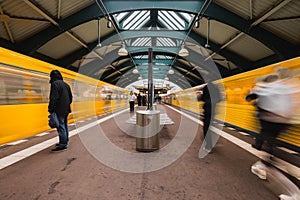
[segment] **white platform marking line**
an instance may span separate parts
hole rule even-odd
[[[50,139],[43,142],[35,145],[28,148],[15,153],[0,159],[0,170],[13,164],[32,155],[49,147],[58,142],[58,138],[56,137],[51,139]],[[116,116],[128,110],[126,109],[113,114],[86,125],[78,128],[69,132],[69,136],[71,137],[79,133],[99,124]]]
[[[203,122],[200,120],[193,117],[192,116],[185,113],[172,107],[168,105],[166,106],[173,110],[188,118],[193,121],[201,125],[203,125]]]
[[[240,147],[254,155],[261,159],[265,160],[268,157],[271,155],[263,151],[259,151],[251,147],[251,145],[229,134],[214,127],[211,127],[210,129],[224,138],[235,144]],[[276,157],[275,158],[276,162],[271,164],[276,165],[276,167],[300,180],[300,168],[289,163]],[[179,113],[187,117],[193,121],[200,124],[201,125],[203,125],[202,121],[201,121],[190,116],[172,107],[168,106],[170,108]]]
[[[19,140],[9,143],[6,144],[8,145],[15,145],[23,143],[29,140],[25,139],[22,139],[24,140]]]
[[[298,152],[293,151],[283,147],[277,147],[277,148],[282,150],[291,154],[298,154]]]
[[[0,170],[13,164],[19,161],[36,153],[51,146],[55,143],[57,142],[57,138],[53,138],[33,146],[5,157],[1,159],[0,160]]]
[[[40,136],[38,137],[50,134],[50,132],[45,132],[41,133],[34,136]]]
[[[245,136],[248,136],[250,134],[243,132],[239,131],[238,133]]]

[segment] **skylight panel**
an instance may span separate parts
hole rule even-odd
[[[163,55],[156,55],[156,59],[174,59],[172,57]]]
[[[175,43],[172,39],[168,38],[164,38],[161,37],[157,38],[157,40],[159,44],[159,46],[165,46],[172,47],[177,45]]]
[[[159,30],[163,29],[172,30],[185,30],[193,19],[194,15],[183,12],[170,11],[164,10],[158,10],[158,12],[156,12],[152,10],[136,10],[138,11],[128,12],[124,12],[113,15],[116,21],[119,22],[120,29],[127,30],[138,30],[144,27],[151,19],[151,15],[157,15],[158,22],[151,23],[150,27],[145,27],[145,29],[152,30]],[[158,26],[162,25],[162,27]]]
[[[143,11],[139,14],[142,15],[139,19],[139,16],[137,16],[138,21],[136,21],[136,22],[132,27],[131,25],[130,29],[138,29],[144,25],[142,24],[145,24],[150,18],[150,11]],[[148,18],[148,20],[145,19]]]
[[[166,12],[168,11],[161,11],[160,10],[159,15],[165,23],[167,23],[171,28],[171,30],[178,30],[178,26],[177,28],[175,24],[174,25],[174,20],[171,15]]]
[[[192,19],[192,15],[187,13],[181,12],[180,13],[189,23]]]
[[[169,14],[173,16],[172,17],[177,21],[174,21],[175,24],[179,27],[181,28],[179,29],[183,29],[185,27],[185,23],[184,20],[183,20],[177,15],[178,14],[173,11],[168,11]]]
[[[123,28],[125,26],[130,22],[132,22],[130,21],[134,19],[133,18],[141,11],[134,11],[128,18],[124,20],[123,24]]]
[[[118,21],[122,20],[124,16],[125,16],[129,13],[127,12],[121,12],[123,13],[116,14],[115,17],[117,20]]]
[[[142,59],[148,59],[148,55],[143,55],[139,58]]]
[[[139,11],[135,11],[128,19],[132,19],[130,21],[127,21],[127,19],[124,21],[124,25],[123,28],[126,29],[134,29],[135,26],[142,17],[143,19],[143,16],[145,16],[147,12],[148,12],[148,16],[149,15],[149,11]],[[135,16],[132,18],[133,14]]]
[[[142,43],[143,38],[137,38],[133,43],[132,41],[132,46],[140,46],[141,41]]]
[[[165,16],[166,18],[165,20],[170,24],[171,24],[172,27],[173,25],[173,29],[176,30],[184,30],[185,25],[183,20],[181,19],[180,18],[174,11],[161,11],[161,14]],[[174,28],[175,27],[177,28]]]
[[[165,40],[167,40],[171,45],[169,46],[176,46],[176,44],[173,40],[169,38],[165,38]]]
[[[172,46],[172,42],[171,44],[166,38],[161,38],[162,43],[163,41],[164,46]]]
[[[165,63],[156,63],[154,64],[160,66],[164,68],[164,66],[169,67],[169,65]]]
[[[163,18],[160,16],[158,16],[159,21],[165,26],[163,27],[165,27],[169,30],[173,30],[171,26],[165,22]]]
[[[147,46],[147,45],[149,42],[149,40],[151,44],[151,37],[144,37],[142,38],[137,38],[132,44],[132,46]]]

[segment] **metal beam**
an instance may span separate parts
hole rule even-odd
[[[57,19],[60,19],[61,17],[61,0],[58,0],[57,6],[58,4],[57,11]]]
[[[119,33],[124,41],[125,40],[132,39],[138,37],[164,37],[168,36],[168,38],[176,39],[180,40],[184,39],[186,33],[178,31],[123,31]],[[229,61],[230,61],[243,70],[244,70],[252,64],[249,60],[244,59],[240,57],[234,53],[229,51],[225,49],[222,49],[220,45],[210,42],[211,50],[218,52],[218,54],[224,57]],[[206,42],[206,38],[203,37],[193,32],[191,32],[187,41],[198,44],[204,46]],[[108,36],[102,40],[102,47],[106,46],[119,41],[121,37],[115,33]],[[161,53],[168,52],[165,50],[170,50],[169,53],[177,54],[179,50],[179,47],[175,48],[167,47],[162,47],[166,49],[160,48]],[[66,61],[71,60],[73,62],[66,63],[65,61],[64,66],[67,66],[73,63],[76,59],[75,55],[70,55],[74,59],[68,59],[69,56],[61,59]],[[146,48],[137,49],[133,51],[129,50],[132,54],[140,52],[145,52]],[[88,46],[92,48],[96,46],[96,41],[93,44]],[[80,54],[78,58],[80,60]],[[86,51],[81,51],[84,52]]]
[[[214,3],[212,3],[204,15],[209,18],[214,19],[220,22],[228,25],[235,28],[243,33],[240,34],[246,34],[261,42],[281,57],[287,59],[293,57],[298,54],[296,46],[285,40],[262,28],[258,26],[253,26],[255,25],[265,18],[265,16],[258,20],[254,22],[248,21],[237,15]],[[267,15],[272,13],[274,11],[270,11]],[[287,48],[290,51],[286,51]],[[278,6],[275,10],[279,8]]]
[[[266,19],[273,14],[279,10],[293,0],[285,0],[281,2],[270,10],[268,11],[262,16],[258,19],[256,20],[252,23],[251,24],[250,26],[252,27],[257,25],[264,21]]]
[[[42,46],[52,39],[65,32],[83,23],[96,19],[100,16],[102,18],[103,14],[97,5],[95,3],[91,5],[68,17],[60,21],[59,23],[54,20],[51,18],[49,19],[53,25],[21,42],[18,44],[18,48],[23,52],[27,54],[30,54],[36,51]],[[75,41],[79,42],[80,41],[80,44],[87,48],[84,44],[85,43],[81,42],[79,39]],[[28,2],[31,6],[33,4],[28,1],[29,0],[24,0]],[[45,13],[45,17],[48,18],[47,16]]]
[[[283,1],[276,6],[274,7],[252,23],[250,24],[250,28],[251,28],[258,25],[274,13],[290,2],[292,0],[287,0]],[[243,35],[245,34],[245,32],[241,32],[235,36],[227,42],[221,46],[220,50],[225,48],[239,38]],[[216,53],[217,52],[213,52],[208,58],[209,58],[213,57]],[[252,18],[252,11],[251,13],[251,20]]]
[[[46,12],[39,8],[39,7],[29,0],[23,0],[24,2],[25,3],[30,7],[33,9],[42,16],[56,26],[60,25],[46,13]]]
[[[105,6],[109,13],[115,13],[122,12],[125,10],[142,10],[151,8],[152,9],[157,9],[170,10],[186,12],[193,13],[198,13],[204,2],[204,0],[197,1],[189,0],[181,1],[177,0],[171,1],[173,0],[155,1],[146,1],[134,0],[118,1],[118,3],[108,0],[102,0]],[[130,4],[130,9],[128,9],[129,7]]]
[[[12,33],[6,20],[4,21],[2,21],[4,25],[6,31],[8,35],[11,42],[14,43],[15,43]],[[2,8],[0,5],[0,13],[3,17],[4,16],[6,15],[4,13]],[[7,15],[6,16],[8,18],[9,21],[10,17]]]
[[[59,27],[59,23],[57,22],[52,18],[44,11],[36,5],[29,0],[23,0],[24,2],[37,12],[52,23],[54,25],[58,27]],[[68,31],[64,32],[69,36],[75,41],[84,47],[87,48],[87,45],[83,43],[80,39],[73,35],[70,31]]]

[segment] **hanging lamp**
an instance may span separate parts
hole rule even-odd
[[[127,56],[128,54],[128,52],[125,46],[125,44],[126,43],[122,42],[122,47],[119,49],[118,54],[120,56]]]
[[[207,38],[205,46],[205,48],[210,48],[209,41],[210,27],[210,20],[208,17],[207,22]]]
[[[180,56],[184,57],[189,55],[189,54],[188,50],[184,47],[184,42],[183,42],[180,50],[178,54]]]
[[[101,47],[100,34],[100,18],[98,18],[98,40],[97,47]]]

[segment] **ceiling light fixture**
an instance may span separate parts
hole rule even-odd
[[[172,71],[171,67],[168,72],[168,74],[174,74],[175,73],[173,69]]]
[[[111,28],[112,26],[112,22],[110,17],[108,15],[107,20],[107,28]]]
[[[138,74],[139,72],[136,68],[131,72],[134,74]]]
[[[119,49],[118,54],[120,56],[127,56],[128,55],[128,51],[126,49],[125,44],[126,43],[122,42],[122,47]]]
[[[200,23],[199,18],[197,15],[195,22],[195,28],[199,28],[200,27]]]
[[[188,50],[184,47],[184,43],[183,42],[180,50],[178,54],[180,56],[184,57],[189,55],[189,54]]]
[[[210,48],[209,41],[210,27],[210,20],[208,17],[207,22],[207,40],[205,46],[205,48]]]
[[[100,18],[98,18],[98,40],[97,47],[101,47],[100,34]]]
[[[163,78],[168,81],[170,79],[167,77]]]

